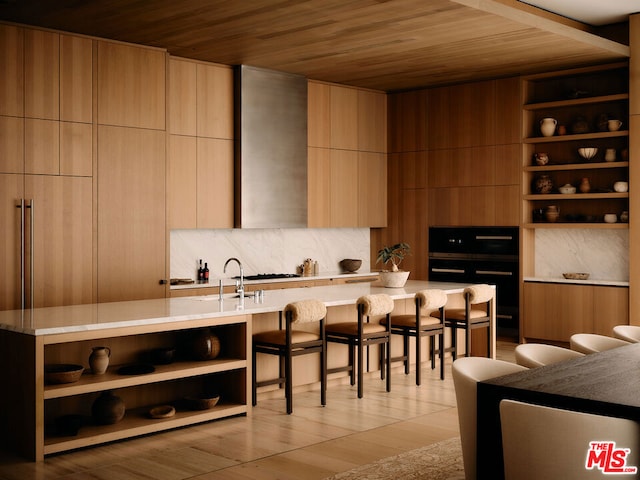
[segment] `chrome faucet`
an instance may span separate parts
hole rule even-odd
[[[227,260],[224,264],[223,273],[226,273],[226,269],[228,264],[232,261],[234,261],[238,264],[240,272],[240,280],[236,282],[236,292],[240,298],[244,298],[244,272],[243,267],[240,261],[237,258],[233,257]]]

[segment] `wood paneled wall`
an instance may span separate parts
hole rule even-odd
[[[379,248],[386,244],[404,241],[412,245],[413,255],[404,261],[403,268],[412,270],[411,279],[427,279],[428,227],[434,225],[519,225],[520,199],[520,83],[518,77],[452,86],[390,94],[388,101],[388,113],[389,176],[388,180],[389,216],[387,229],[372,230],[371,239],[372,260]]]

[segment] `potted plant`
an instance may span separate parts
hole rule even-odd
[[[405,257],[411,254],[411,250],[409,244],[402,242],[390,246],[386,246],[379,250],[377,256],[376,264],[382,262],[383,264],[390,265],[390,270],[382,270],[380,273],[380,280],[383,286],[393,288],[399,288],[404,286],[410,273],[409,271],[398,270],[399,265]]]

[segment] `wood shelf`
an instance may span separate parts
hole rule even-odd
[[[584,163],[551,164],[549,164],[542,166],[533,165],[524,167],[524,171],[536,172],[559,171],[576,170],[597,169],[620,168],[629,168],[629,161],[614,161],[612,162]]]
[[[522,197],[526,200],[554,200],[552,201],[561,200],[595,200],[612,199],[629,198],[629,192],[619,193],[611,192],[613,193],[593,193],[559,194],[527,194]]]
[[[619,130],[621,131],[609,132],[593,132],[582,134],[575,134],[559,135],[548,137],[529,137],[523,139],[523,143],[530,144],[551,143],[586,140],[603,139],[609,138],[624,137],[629,135],[629,130]]]
[[[44,393],[44,399],[46,400],[120,388],[136,386],[165,381],[246,368],[247,361],[242,359],[219,358],[211,361],[179,361],[169,365],[157,365],[152,373],[140,375],[122,375],[117,373],[119,366],[111,366],[104,375],[94,375],[90,373],[84,373],[78,382],[72,384],[50,385],[45,386]]]
[[[577,222],[567,223],[558,222],[554,223],[544,222],[537,222],[535,223],[529,223],[523,224],[524,228],[533,229],[547,228],[554,229],[629,229],[629,223],[611,223],[613,224],[605,223],[581,223]]]
[[[606,102],[624,101],[628,101],[629,97],[629,93],[619,93],[621,94],[616,94],[601,96],[585,97],[573,99],[535,103],[527,104],[523,106],[523,109],[532,111],[537,110],[556,108],[569,107],[594,104]]]
[[[153,419],[148,416],[148,412],[153,406],[139,408],[126,411],[124,419],[116,424],[110,425],[89,425],[81,427],[77,436],[46,436],[44,443],[44,454],[47,455],[99,444],[157,432],[237,415],[246,414],[248,410],[247,405],[236,403],[222,403],[209,410],[189,411],[183,411],[177,410],[175,416],[164,419]]]

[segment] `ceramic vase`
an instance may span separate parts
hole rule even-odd
[[[123,400],[112,392],[110,391],[105,391],[96,399],[92,405],[92,416],[95,422],[102,425],[114,424],[122,420],[125,414],[125,404]]]
[[[92,352],[89,357],[89,363],[92,373],[98,375],[104,374],[107,370],[109,364],[111,351],[109,347],[97,346],[99,347],[92,347]]]
[[[550,137],[554,135],[557,124],[557,120],[553,118],[545,118],[540,121],[540,130],[543,136]]]
[[[590,182],[588,178],[584,177],[581,181],[579,188],[580,192],[585,193],[586,193],[590,192],[591,188]]]
[[[194,339],[192,343],[192,351],[195,358],[199,360],[210,360],[214,359],[219,355],[221,347],[220,341],[218,337],[208,329],[202,329]]]
[[[534,189],[536,193],[543,194],[547,194],[552,192],[553,188],[553,182],[551,178],[547,175],[540,175],[535,181]]]

